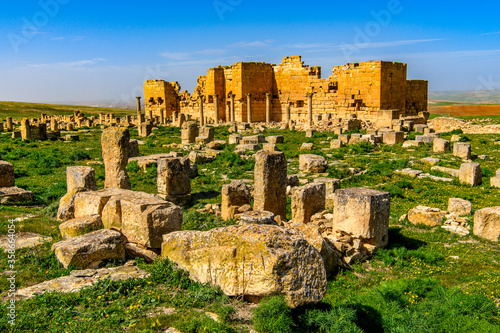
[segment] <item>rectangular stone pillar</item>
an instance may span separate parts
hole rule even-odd
[[[7,131],[13,131],[13,124],[12,117],[7,117],[6,122]]]
[[[252,122],[252,116],[251,111],[252,113],[251,102],[251,95],[249,92],[247,95],[246,93],[247,99],[247,122],[250,123]]]
[[[218,94],[213,94],[214,98],[215,108],[214,121],[216,125],[219,123],[219,98]]]
[[[287,172],[287,162],[284,153],[280,152],[274,152],[261,150],[255,154],[254,183],[254,211],[269,211],[277,215],[281,216],[282,219],[286,219],[286,200]]]
[[[203,107],[203,95],[200,95],[199,108],[200,126],[204,126],[205,124],[204,112]]]
[[[313,94],[312,93],[308,93],[307,95],[308,99],[308,125],[311,126],[313,122],[312,109],[312,98]]]
[[[267,93],[266,96],[266,123],[272,122],[271,121],[271,111],[272,95],[271,93]]]
[[[325,201],[326,195],[325,188],[326,188],[324,183],[312,183],[299,187],[295,187],[292,197],[291,209],[292,211],[292,219],[294,223],[309,223],[311,216],[325,209]]]
[[[21,121],[21,136],[22,140],[31,140],[31,128],[30,123],[28,118],[23,118]]]
[[[235,122],[235,95],[233,94],[231,94],[230,107],[230,120],[231,122]]]

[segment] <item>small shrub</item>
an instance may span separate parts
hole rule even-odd
[[[470,138],[464,135],[461,135],[459,141],[460,142],[470,142],[471,140]]]
[[[254,311],[253,325],[256,330],[261,333],[287,333],[292,332],[293,321],[291,311],[286,302],[283,296],[274,296],[263,300]]]

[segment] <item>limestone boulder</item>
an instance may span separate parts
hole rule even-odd
[[[13,164],[10,163],[5,161],[0,161],[0,187],[11,187],[15,186],[15,173]]]
[[[57,215],[57,220],[61,221],[65,221],[70,220],[75,218],[75,204],[74,204],[77,193],[88,191],[85,188],[77,187],[66,193],[60,200]]]
[[[98,230],[103,228],[102,220],[100,215],[93,215],[91,216],[78,218],[67,221],[59,225],[59,229],[63,238],[66,239],[83,235],[90,232]]]
[[[359,238],[377,248],[385,247],[388,243],[388,232],[390,209],[390,194],[387,192],[362,188],[347,188],[335,191],[334,198],[333,229],[356,238]]]
[[[299,156],[299,168],[301,172],[312,173],[321,173],[325,172],[328,166],[327,160],[323,157],[318,155],[310,154],[303,154]]]
[[[102,190],[96,191],[85,191],[76,193],[74,199],[74,218],[84,217],[99,214],[97,215],[102,215],[102,211],[110,198],[115,195],[121,194],[123,190],[116,188],[107,188]]]
[[[474,222],[473,233],[479,237],[495,242],[498,242],[500,235],[500,206],[497,206],[481,209],[475,212],[474,217]]]
[[[101,137],[102,155],[105,168],[105,188],[115,188],[130,189],[130,183],[126,168],[128,161],[130,149],[130,134],[127,128],[121,127],[108,127],[103,132]]]
[[[320,230],[318,226],[313,224],[304,224],[294,224],[292,227],[298,230],[303,233],[305,239],[318,250],[323,260],[324,265],[327,276],[330,277],[334,276],[338,271],[341,264],[341,253],[325,239],[322,236]]]
[[[292,213],[292,220],[296,223],[309,223],[312,215],[325,209],[325,195],[326,197],[325,187],[326,187],[324,183],[314,183],[295,188],[292,195],[291,209]]]
[[[274,220],[275,216],[273,213],[265,211],[246,211],[241,214],[240,220],[240,224],[263,224],[278,225],[278,223]]]
[[[446,212],[441,210],[437,208],[433,208],[425,206],[417,206],[410,210],[407,215],[408,220],[413,224],[421,224],[433,227],[434,226],[441,225],[442,221],[446,214]]]
[[[232,180],[230,184],[223,185],[222,190],[222,196],[221,215],[222,219],[226,220],[230,218],[234,218],[238,208],[244,205],[250,204],[251,200],[251,195],[250,191],[248,187],[243,181],[239,180]]]
[[[67,181],[67,192],[71,192],[75,188],[84,188],[93,191],[97,190],[97,187],[95,177],[95,172],[93,168],[84,166],[70,166],[72,167],[67,167],[66,171]]]
[[[82,269],[95,267],[104,260],[113,259],[125,260],[124,242],[120,233],[112,230],[103,229],[80,236],[61,241],[52,245],[52,249],[58,259],[66,269],[71,265]]]
[[[168,195],[188,195],[191,191],[190,168],[190,160],[182,158],[162,158],[158,160],[157,175],[158,173],[157,181],[158,193]]]
[[[199,231],[184,231],[176,232],[163,236],[162,250],[161,255],[176,263],[179,267],[188,271],[192,279],[199,282],[220,286],[225,294],[231,296],[243,296],[254,299],[274,295],[284,295],[289,305],[295,307],[306,304],[320,302],[325,295],[327,286],[326,273],[321,256],[317,249],[306,240],[301,232],[295,229],[287,229],[271,225],[246,224],[213,229],[205,232]]]
[[[453,213],[457,215],[467,215],[471,214],[472,209],[472,205],[471,202],[460,198],[449,198],[448,205],[448,212]]]
[[[460,168],[459,173],[459,181],[464,184],[472,186],[477,186],[482,184],[482,170],[479,163],[463,163]]]

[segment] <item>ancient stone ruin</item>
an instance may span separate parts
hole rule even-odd
[[[163,116],[176,119],[182,114],[197,120],[200,124],[226,122],[286,122],[293,121],[311,124],[327,117],[342,119],[355,123],[360,120],[373,122],[377,127],[391,127],[395,121],[402,126],[404,121],[409,121],[413,124],[424,124],[427,119],[427,100],[428,82],[420,80],[407,80],[407,65],[403,63],[380,61],[369,61],[333,67],[331,75],[327,78],[321,78],[321,68],[305,66],[300,56],[284,57],[281,64],[275,65],[266,63],[246,62],[235,63],[231,66],[219,66],[208,70],[207,75],[198,77],[198,85],[192,94],[180,90],[179,82],[169,82],[162,80],[147,80],[144,85],[144,93],[147,110],[155,116]]]

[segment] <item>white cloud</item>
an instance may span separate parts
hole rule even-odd
[[[483,33],[480,35],[493,35],[500,34],[500,31],[495,32]]]
[[[220,55],[224,54],[228,51],[227,50],[221,49],[206,49],[202,50],[189,52],[174,52],[166,51],[161,53],[160,55],[165,58],[170,60],[179,61],[184,61],[189,59],[193,56],[198,55]]]
[[[271,46],[269,45],[274,41],[272,40],[266,40],[262,41],[241,41],[234,44],[230,45],[230,47],[249,48],[255,48]]]
[[[51,40],[64,40],[67,38],[63,37],[55,37],[51,38]]]
[[[87,66],[91,66],[107,60],[103,58],[94,58],[96,59],[84,60],[70,62],[66,62],[47,64],[29,64],[26,66],[33,68],[71,68],[78,69],[83,68]]]

